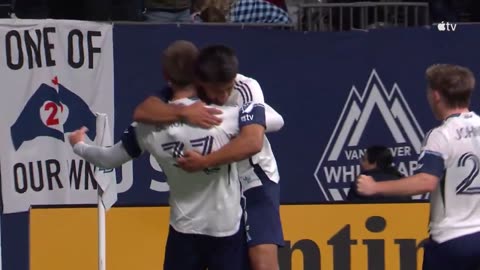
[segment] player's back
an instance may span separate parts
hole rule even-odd
[[[178,232],[204,234],[214,236],[227,236],[232,235],[238,231],[242,211],[240,203],[241,191],[236,164],[225,165],[217,168],[211,168],[195,173],[189,173],[176,166],[176,159],[180,157],[185,150],[194,150],[204,155],[217,150],[229,142],[230,138],[238,133],[238,107],[217,107],[223,112],[221,116],[223,120],[221,125],[208,129],[204,129],[183,123],[175,123],[163,128],[157,128],[147,125],[140,124],[137,128],[137,136],[143,138],[143,147],[155,157],[167,177],[170,188],[171,224]]]
[[[440,133],[442,139],[437,143],[442,145],[446,149],[444,154],[445,166],[445,170],[444,179],[441,179],[437,189],[432,193],[431,226],[431,233],[437,241],[444,241],[471,233],[480,231],[480,147],[480,117],[473,112],[461,113],[463,114],[454,115],[445,120],[443,124],[432,131]]]

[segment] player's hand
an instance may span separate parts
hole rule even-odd
[[[72,146],[80,142],[83,142],[85,137],[86,132],[88,132],[88,128],[86,128],[85,126],[81,128],[77,130],[76,130],[69,135],[69,141]]]
[[[179,167],[188,172],[195,172],[200,171],[206,168],[206,164],[204,156],[203,156],[197,152],[190,150],[188,150],[184,152],[184,156],[180,158],[177,159],[177,163]]]
[[[359,175],[357,179],[357,192],[362,195],[367,196],[375,195],[376,193],[376,184],[377,184],[374,179],[370,176],[364,175]]]
[[[204,103],[199,101],[191,105],[183,107],[181,113],[182,117],[190,124],[204,128],[210,128],[213,126],[221,124],[222,120],[215,115],[223,113],[219,109],[205,107]]]

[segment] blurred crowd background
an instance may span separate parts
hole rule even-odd
[[[480,0],[461,0],[395,1],[387,0],[357,1],[335,0],[78,0],[74,1],[58,0],[0,0],[1,6],[0,15],[4,18],[10,17],[40,19],[44,18],[86,20],[95,21],[123,21],[165,23],[233,23],[256,24],[270,24],[310,31],[346,31],[354,29],[364,29],[395,26],[420,26],[442,21],[457,22],[480,22]]]

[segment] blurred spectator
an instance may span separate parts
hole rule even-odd
[[[8,0],[0,0],[0,18],[11,18],[11,14],[13,10],[13,5],[12,1]]]
[[[429,4],[431,15],[433,22],[439,22],[443,21],[454,22],[480,22],[480,1],[476,0],[430,0]]]
[[[197,12],[193,14],[193,18],[194,22],[213,23],[225,23],[226,21],[225,15],[218,8],[212,7],[208,7],[203,10]]]
[[[226,18],[224,14],[218,9],[214,7],[208,7],[203,11],[202,11],[200,15],[200,19],[204,22],[217,23],[224,23],[226,22]]]
[[[442,21],[453,22],[480,22],[480,1],[476,0],[429,0],[429,5],[431,17],[432,21],[437,23]],[[416,1],[414,0],[408,0],[411,1]]]
[[[236,0],[232,6],[229,13],[229,21],[235,23],[268,23],[287,24],[291,23],[288,13],[284,10],[264,0]]]
[[[111,19],[114,21],[145,21],[144,6],[144,0],[106,0],[111,2]]]
[[[24,19],[44,19],[48,18],[57,19],[82,20],[101,21],[110,20],[111,12],[110,8],[111,0],[80,0],[76,1],[54,0],[17,0],[12,2],[14,5],[13,11],[16,17]]]
[[[266,0],[266,1],[271,3],[278,7],[282,8],[283,10],[288,11],[287,8],[287,4],[286,6],[285,0]]]
[[[49,11],[47,5],[47,0],[17,0],[13,2],[13,11],[16,17],[23,19],[44,19],[49,17]]]
[[[196,7],[196,10],[202,10],[207,8],[208,7],[213,7],[219,11],[223,13],[222,14],[226,16],[227,15],[229,11],[231,6],[235,0],[195,0],[194,3],[194,7]]]
[[[225,2],[229,2],[227,1],[203,0],[196,0],[193,5],[192,16],[194,22],[217,23],[226,23],[225,9],[228,10],[225,6]]]
[[[456,10],[454,5],[453,0],[430,0],[429,3],[430,11],[433,22],[439,22],[443,21],[456,22],[458,21],[457,10]]]
[[[474,22],[480,22],[480,1],[477,0],[477,1],[472,2],[470,9],[472,13],[471,14],[471,21]]]
[[[366,151],[364,155],[360,160],[361,174],[372,176],[377,181],[393,180],[402,178],[404,176],[392,165],[393,161],[393,157],[390,150],[384,146],[371,146]],[[353,182],[347,197],[347,201],[352,202],[395,202],[410,201],[412,198],[407,196],[403,197],[387,197],[381,196],[365,197],[357,193],[356,188],[356,183]]]
[[[190,14],[190,9],[192,5],[192,0],[145,0],[145,14],[146,20],[151,22],[172,23],[188,23],[192,22]]]

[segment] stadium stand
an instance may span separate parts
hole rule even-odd
[[[225,12],[226,23],[230,23],[228,6],[233,7],[238,6],[241,1],[246,1],[241,6],[247,10],[245,7],[256,1],[262,1],[264,5],[270,5],[275,8],[279,8],[288,12],[290,19],[299,31],[338,31],[363,30],[387,27],[415,27],[428,25],[433,22],[444,20],[460,22],[474,22],[479,21],[480,1],[466,0],[455,1],[447,0],[424,1],[388,0],[364,1],[332,0],[288,0],[284,1],[258,0],[247,1],[241,0],[215,1],[194,0],[192,4],[192,13],[200,3],[206,3],[205,10],[209,6],[219,9],[218,2],[222,3],[220,10]],[[45,0],[0,0],[0,17],[10,17],[12,11],[19,18],[40,18],[71,19],[101,21],[145,21],[145,7],[144,0],[83,0],[79,1]],[[259,16],[251,16],[258,19],[245,23],[264,23],[269,21]],[[251,8],[252,12],[260,12]]]

